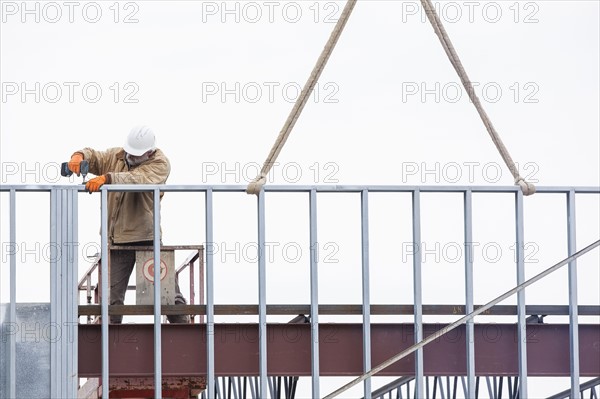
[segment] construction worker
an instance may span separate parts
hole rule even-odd
[[[130,132],[123,147],[110,148],[105,151],[97,151],[91,148],[85,148],[73,153],[67,167],[79,176],[81,160],[86,160],[89,164],[89,172],[98,176],[86,182],[86,190],[97,193],[104,184],[165,184],[170,172],[170,163],[164,153],[155,146],[155,133],[148,126],[136,126]],[[153,192],[108,192],[108,245],[152,246],[154,237],[153,212]],[[135,251],[127,250],[110,250],[110,305],[123,305],[129,279],[135,263]],[[167,317],[170,323],[189,323],[188,316],[180,315],[173,315]],[[175,304],[186,304],[185,300],[176,283]],[[122,316],[112,315],[110,319],[111,323],[122,323]]]

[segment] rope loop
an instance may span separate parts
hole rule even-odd
[[[253,194],[258,195],[262,189],[266,182],[266,176],[262,174],[259,174],[254,180],[249,183],[246,189],[246,193],[249,194]]]
[[[523,193],[523,195],[527,196],[532,195],[536,192],[536,188],[534,184],[526,181],[521,177],[519,175],[515,181],[515,185],[521,186],[520,187]]]

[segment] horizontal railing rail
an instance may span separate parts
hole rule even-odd
[[[493,186],[483,185],[479,186],[445,185],[427,185],[423,186],[401,185],[318,185],[314,186],[304,185],[269,185],[262,188],[266,192],[310,192],[314,190],[319,193],[351,192],[360,193],[366,190],[370,192],[399,192],[410,193],[415,191],[437,193],[461,193],[467,191],[474,193],[516,193],[521,191],[518,186]],[[204,184],[200,185],[188,184],[184,185],[162,184],[113,184],[102,186],[100,190],[113,191],[151,192],[157,189],[163,192],[204,192],[208,191],[217,192],[246,192],[247,185],[210,185]],[[48,185],[40,184],[36,185],[20,184],[0,184],[0,192],[7,192],[13,190],[17,192],[34,191],[44,191],[48,192],[55,189],[65,189],[76,190],[80,192],[86,192],[84,185]],[[536,186],[536,193],[547,194],[570,193],[568,192],[600,194],[600,187],[594,186]]]
[[[214,315],[257,315],[259,311],[259,304],[214,304]],[[569,316],[569,305],[526,305],[526,314],[532,316]],[[363,315],[363,305],[331,304],[318,306],[318,315]],[[207,315],[207,305],[161,305],[161,315]],[[294,315],[310,313],[310,305],[286,304],[267,304],[266,309],[267,315]],[[414,306],[406,304],[402,305],[370,305],[370,315],[414,315]],[[153,305],[109,305],[109,315],[153,315]],[[464,305],[451,305],[447,304],[433,305],[423,304],[422,309],[422,315],[465,315]],[[513,316],[518,314],[517,305],[496,305],[481,314],[481,316]],[[578,316],[600,316],[600,305],[578,305]],[[100,304],[79,305],[79,316],[100,315]],[[475,305],[474,310],[478,309],[484,305]],[[540,322],[536,319],[535,323]]]

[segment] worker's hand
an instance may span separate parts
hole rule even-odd
[[[101,175],[92,179],[87,182],[85,187],[87,191],[91,193],[99,191],[101,186],[105,184],[107,180],[105,175]]]
[[[79,176],[80,174],[80,164],[83,159],[84,159],[82,154],[80,153],[74,153],[71,158],[71,159],[68,163],[68,168],[74,173]]]

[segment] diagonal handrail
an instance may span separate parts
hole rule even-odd
[[[324,397],[324,399],[332,399],[354,386],[400,360],[452,330],[463,324],[467,321],[484,312],[500,302],[504,300],[550,274],[567,264],[597,247],[600,246],[600,240],[598,240],[559,262],[542,272],[501,295],[474,311],[468,314],[451,324],[430,335],[421,341],[381,363],[367,372],[346,384],[335,391]]]
[[[579,391],[582,392],[588,389],[593,389],[597,386],[600,385],[600,377],[594,379],[580,385],[579,387]],[[546,399],[568,399],[571,393],[571,389],[567,389],[557,394],[551,396]]]

